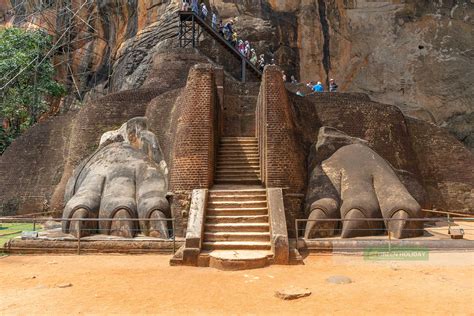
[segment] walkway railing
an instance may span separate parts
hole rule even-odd
[[[241,81],[246,82],[246,68],[248,68],[257,75],[257,77],[261,78],[262,72],[242,54],[213,27],[199,15],[192,11],[179,11],[180,21],[179,43],[182,48],[186,47],[191,44],[194,49],[203,30],[197,27],[199,26],[203,29],[225,48],[231,52],[241,63]]]
[[[136,218],[132,219],[124,218],[86,218],[82,219],[76,218],[71,218],[67,219],[61,218],[29,217],[0,217],[0,250],[8,250],[8,242],[13,238],[20,236],[24,239],[35,240],[75,242],[78,255],[81,251],[81,242],[98,242],[117,243],[129,241],[159,241],[171,243],[173,253],[175,253],[177,248],[176,242],[175,225],[175,218]],[[97,228],[106,221],[109,228],[111,222],[130,222],[135,223],[130,230],[134,237],[129,238],[112,236],[100,234]],[[157,237],[145,236],[141,234],[141,230],[138,224],[140,222],[164,222],[166,226],[167,237]],[[81,221],[81,233],[78,238],[70,234],[65,234],[61,232],[62,223],[66,221],[72,224],[76,221]],[[91,223],[97,224],[96,227],[91,227]],[[149,249],[151,253],[154,249]]]
[[[390,231],[389,223],[399,221],[405,219],[361,218],[359,219],[295,219],[295,226],[296,240],[305,241],[329,241],[337,240],[356,241],[384,240],[388,241],[389,249],[393,241],[392,233]],[[458,228],[462,234],[467,235],[469,241],[474,243],[474,217],[460,217],[455,219],[451,218],[436,217],[434,218],[411,218],[406,221],[411,222],[419,222],[419,228],[406,228],[405,231],[418,233],[419,237],[440,237],[440,239],[449,239],[454,227]],[[364,236],[342,239],[339,237],[343,223],[349,221],[360,221],[371,222],[380,228],[360,228],[350,230],[352,231],[371,231],[373,236]],[[304,237],[306,226],[310,222],[328,223],[337,224],[330,227],[318,227],[317,230],[323,236],[319,237],[307,238]],[[325,232],[332,236],[324,236]],[[405,240],[409,241],[412,238],[406,238]],[[466,223],[461,227],[460,223]],[[440,223],[445,225],[440,227]],[[473,224],[465,225],[469,223]]]

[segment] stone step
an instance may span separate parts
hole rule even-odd
[[[261,181],[257,178],[216,178],[215,181],[216,184],[235,184],[244,185],[242,184],[251,185],[260,185],[261,183]]]
[[[236,202],[239,201],[266,201],[268,197],[264,194],[260,194],[256,195],[248,194],[243,195],[233,194],[230,193],[225,195],[214,195],[210,193],[209,196],[209,201],[213,202],[228,201]]]
[[[253,155],[257,155],[260,153],[256,150],[247,150],[249,151],[241,150],[227,150],[223,151],[219,151],[218,153],[218,156],[234,156]]]
[[[210,199],[208,203],[208,208],[211,209],[220,209],[220,208],[224,209],[233,208],[233,209],[238,208],[266,208],[267,206],[267,202],[265,198],[265,200],[257,201],[252,200],[240,201],[227,200],[223,201],[215,201],[214,199]]]
[[[225,163],[221,163],[217,164],[217,168],[215,169],[222,170],[241,170],[239,169],[248,170],[248,169],[255,170],[260,170],[260,168],[259,164],[250,164],[246,162],[244,163],[239,164]]]
[[[248,162],[259,163],[260,158],[258,154],[240,154],[234,153],[232,154],[219,154],[217,157],[217,162],[227,161],[238,162],[242,162],[246,161]]]
[[[270,232],[206,232],[204,238],[204,242],[209,241],[263,241],[270,242]]]
[[[227,152],[250,152],[257,153],[259,152],[258,147],[254,147],[248,148],[244,147],[238,147],[226,148],[220,147],[218,152],[220,153]]]
[[[245,174],[241,175],[242,174],[236,174],[228,175],[230,174],[225,175],[221,175],[217,174],[215,177],[215,179],[226,180],[231,180],[246,181],[250,180],[251,181],[255,180],[259,180],[258,174],[252,174],[254,175],[249,174]]]
[[[204,258],[208,258],[209,263],[208,266],[221,270],[230,271],[243,270],[261,268],[269,265],[273,255],[271,251],[267,250],[215,250],[211,251],[207,251],[201,252],[200,256]]]
[[[232,159],[234,160],[229,160],[225,159],[217,161],[217,168],[226,167],[233,167],[237,168],[246,167],[260,167],[260,163],[258,158],[254,159],[242,159],[238,160]]]
[[[251,143],[245,144],[233,143],[229,143],[227,144],[220,144],[219,146],[219,150],[227,149],[229,150],[248,149],[254,150],[258,150],[258,144],[254,143],[256,144]]]
[[[258,178],[260,174],[261,173],[254,170],[242,171],[233,172],[217,170],[215,174],[217,176],[215,177],[224,178],[231,177],[229,178],[236,177],[243,178],[250,177],[254,177]]]
[[[209,190],[209,195],[210,197],[221,196],[226,196],[230,195],[235,196],[264,195],[266,196],[266,189],[262,188],[254,188],[252,189],[227,189]]]
[[[206,223],[205,226],[205,232],[269,232],[269,223],[214,223],[210,224]]]
[[[229,158],[223,157],[225,158],[218,158],[217,161],[217,167],[228,166],[260,166],[260,159],[255,157],[251,157],[245,158],[247,157],[233,158]]]
[[[237,142],[254,142],[258,143],[258,139],[254,137],[221,137],[220,139],[220,143]]]
[[[206,214],[209,216],[243,216],[264,215],[268,215],[268,211],[267,207],[262,207],[260,208],[254,207],[252,208],[208,208]]]
[[[245,241],[247,242],[241,241],[209,241],[207,242],[203,242],[203,249],[208,250],[223,250],[227,249],[232,250],[248,249],[255,250],[270,250],[271,246],[270,242],[256,241]]]
[[[228,216],[224,215],[222,216],[208,215],[210,216],[206,216],[206,223],[212,224],[213,223],[268,223],[268,215],[252,215],[244,216],[246,215],[236,216]]]

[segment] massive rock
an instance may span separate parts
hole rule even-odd
[[[472,100],[474,96],[472,64],[473,55],[472,18],[474,4],[468,0],[430,1],[422,0],[388,0],[384,1],[348,0],[288,0],[216,1],[207,3],[224,19],[237,17],[236,29],[240,36],[251,41],[258,51],[266,54],[267,59],[274,58],[289,74],[293,74],[302,81],[319,80],[327,83],[330,77],[336,78],[342,91],[367,93],[374,100],[400,107],[407,115],[437,124],[446,128],[472,149],[474,129]],[[173,20],[173,13],[179,9],[180,0],[145,0],[141,1],[100,1],[88,3],[74,19],[73,48],[73,70],[81,98],[138,87],[146,80],[156,45],[173,46],[170,42],[160,44],[165,39],[177,35],[177,22]],[[38,2],[32,0],[23,2],[14,11],[10,9],[13,1],[1,0],[0,17],[4,24],[21,24],[27,14],[34,12]],[[28,21],[46,28],[58,25],[64,28],[68,16],[56,15],[56,5],[64,6],[65,2],[48,1],[52,4],[43,14],[32,14]],[[74,84],[67,76],[68,70],[63,67],[58,70],[71,89],[75,90]],[[71,1],[72,9],[78,9],[83,1]],[[92,29],[80,20],[86,20],[94,29],[93,36],[88,36]],[[67,56],[57,56],[59,65],[62,61]],[[84,96],[92,88],[94,93]]]

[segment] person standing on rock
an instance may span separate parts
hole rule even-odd
[[[335,82],[335,80],[334,79],[330,79],[330,83],[329,90],[331,92],[337,92],[338,86]]]
[[[314,86],[312,90],[314,91],[312,92],[324,92],[324,87],[320,81],[319,80],[315,86]]]
[[[294,75],[291,75],[290,79],[292,84],[298,84],[298,82],[295,77]]]

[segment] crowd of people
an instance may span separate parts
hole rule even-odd
[[[306,86],[312,90],[312,92],[325,92],[325,89],[323,84],[319,81],[315,84],[311,81],[309,82],[308,82]],[[329,84],[329,92],[337,92],[338,86],[336,83],[334,79],[330,79]]]
[[[211,27],[215,30],[244,56],[262,72],[266,64],[264,53],[259,55],[259,56],[248,40],[242,40],[234,29],[234,20],[230,20],[224,24],[222,19],[218,20],[216,13],[212,12],[210,19],[211,23]],[[198,4],[200,0],[182,0],[182,11],[192,11],[198,15],[207,22],[209,15],[209,11],[205,3]],[[325,91],[324,85],[319,81],[316,83],[309,81],[306,86],[311,89],[312,93],[319,93]],[[338,86],[334,79],[330,79],[329,86],[329,92],[337,92]],[[293,84],[297,84],[298,82],[292,74],[289,81]],[[284,83],[288,81],[287,77],[284,71],[282,73]],[[299,91],[296,93],[301,96],[305,96]],[[273,58],[269,64],[274,64]]]
[[[234,20],[231,20],[224,24],[222,19],[217,22],[218,18],[215,12],[212,12],[210,20],[212,28],[219,32],[223,38],[229,42],[233,46],[254,65],[262,72],[266,64],[265,55],[263,54],[258,55],[256,51],[247,40],[240,39],[237,33],[234,29]],[[193,11],[206,21],[209,16],[209,10],[203,1],[200,5],[198,0],[182,0],[182,11]]]

